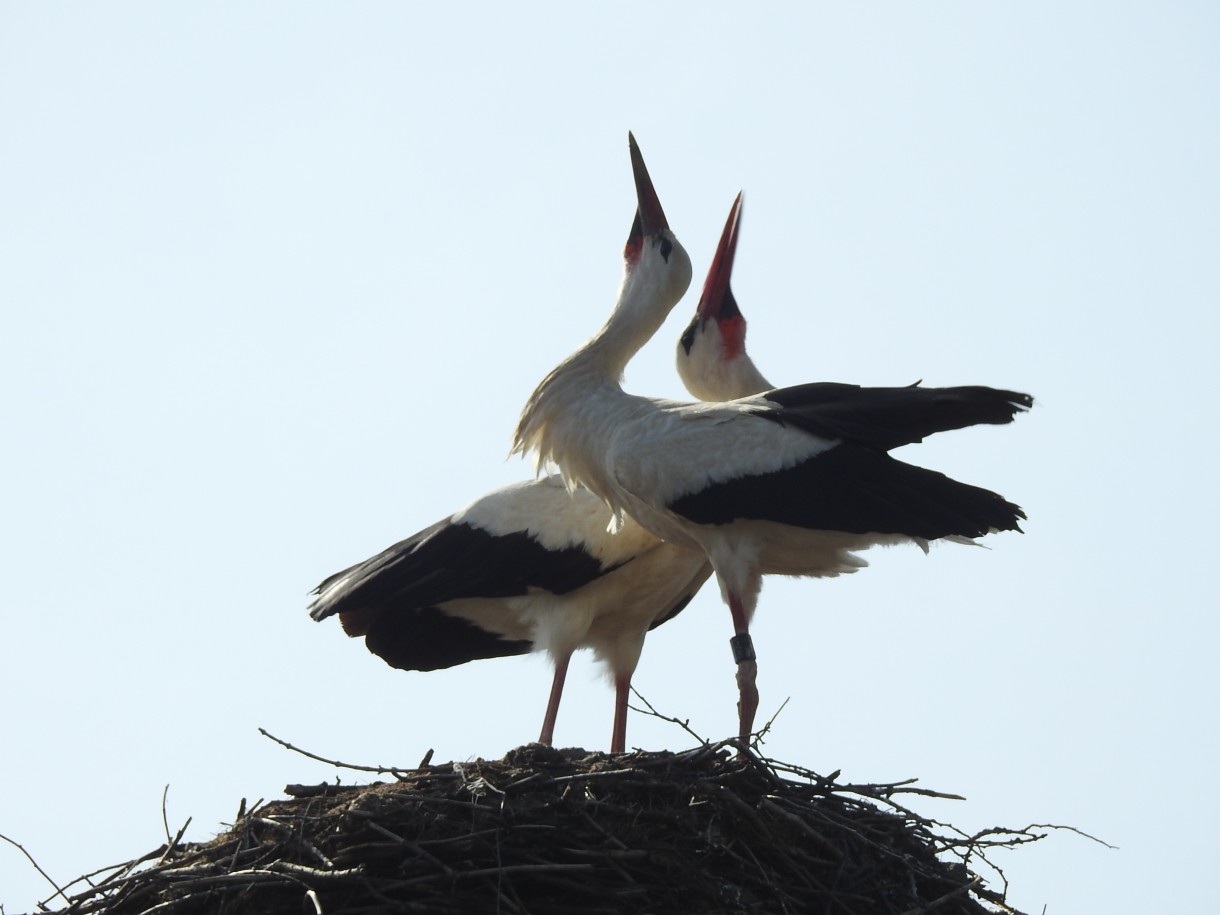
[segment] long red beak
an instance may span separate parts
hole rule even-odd
[[[668,223],[637,144],[633,135],[629,132],[629,147],[637,193],[638,209],[638,217],[640,221],[640,228],[644,236],[651,235],[662,229],[668,229]]]
[[[710,267],[696,312],[700,319],[712,318],[723,319],[740,313],[730,288],[730,282],[735,253],[743,197],[740,191],[732,206]]]

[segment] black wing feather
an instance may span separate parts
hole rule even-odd
[[[780,409],[758,412],[760,417],[804,430],[820,437],[846,440],[890,450],[899,446],[918,442],[929,435],[979,424],[1005,424],[1034,403],[1032,395],[980,386],[964,386],[944,388],[925,388],[915,385],[897,388],[882,388],[823,382],[778,389],[759,396]]]
[[[466,620],[450,615],[435,607],[412,607],[379,615],[370,627],[365,637],[366,647],[392,667],[405,670],[433,670],[451,667],[474,660],[526,654],[533,649],[532,641],[505,639]]]
[[[791,468],[714,484],[699,492],[681,497],[667,506],[677,514],[699,524],[724,524],[739,520],[763,520],[809,529],[865,534],[900,534],[931,539],[949,536],[979,537],[993,530],[1020,530],[1018,521],[1026,516],[1020,508],[988,490],[956,481],[940,473],[901,462],[874,448],[842,443]]]
[[[474,525],[446,519],[323,581],[313,593],[320,595],[311,606],[311,616],[318,621],[336,613],[379,607],[394,612],[406,609],[426,607],[460,598],[494,598],[524,595],[533,587],[561,595],[586,584],[611,570],[579,545],[556,550],[546,548],[524,530],[497,535]],[[332,590],[332,585],[344,578],[348,579],[341,587]]]

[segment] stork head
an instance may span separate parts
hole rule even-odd
[[[670,229],[666,217],[634,136],[629,133],[629,148],[637,196],[637,210],[624,251],[626,273],[623,286],[636,285],[647,292],[635,298],[664,306],[666,313],[679,301],[689,285],[692,273],[689,257]]]
[[[730,282],[736,248],[742,201],[740,192],[735,199],[721,236],[694,316],[681,336],[677,350],[677,368],[684,385],[693,396],[706,401],[730,400],[758,393],[773,387],[760,375],[745,351],[746,323],[732,292]]]

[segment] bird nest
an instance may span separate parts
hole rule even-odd
[[[1006,880],[987,860],[987,852],[1040,839],[1039,827],[966,834],[918,815],[898,801],[904,796],[951,797],[904,782],[876,785],[837,784],[834,779],[715,743],[681,753],[645,752],[614,755],[527,745],[498,760],[379,770],[394,780],[366,785],[288,785],[290,799],[242,806],[231,828],[208,843],[183,843],[180,835],[146,857],[81,878],[55,896],[72,913],[307,913],[529,913],[533,915],[666,912],[699,913],[961,913],[1016,912],[1005,904]],[[1001,888],[989,888],[975,869],[984,869]]]

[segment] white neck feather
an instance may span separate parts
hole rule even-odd
[[[684,250],[668,232],[646,239],[638,262],[627,269],[614,313],[598,333],[546,377],[527,401],[514,436],[513,454],[535,452],[538,470],[548,463],[557,464],[569,487],[584,485],[619,510],[608,468],[600,460],[616,430],[625,422],[653,408],[650,401],[624,393],[620,381],[628,362],[661,326],[688,286],[691,278],[690,261]],[[660,244],[664,243],[668,253],[663,257]]]
[[[695,326],[689,351],[680,343],[677,349],[676,364],[679,376],[688,392],[697,399],[709,402],[722,402],[750,396],[772,390],[775,386],[765,378],[744,349],[729,359],[725,355],[725,346],[716,320],[709,320]]]

